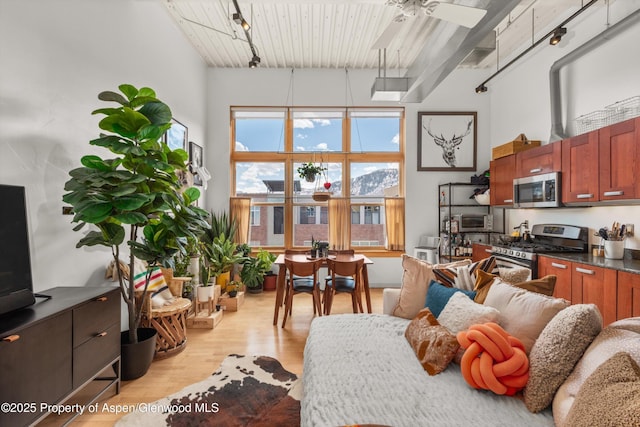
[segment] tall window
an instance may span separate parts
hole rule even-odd
[[[304,247],[313,239],[328,241],[330,216],[326,201],[315,196],[329,192],[332,198],[346,198],[351,206],[351,247],[364,246],[382,250],[385,243],[384,197],[403,196],[404,162],[404,108],[315,108],[231,107],[231,163],[233,195],[251,196],[252,200],[251,237],[252,244],[269,247]],[[309,182],[298,175],[297,169],[308,161],[323,169],[314,182]]]

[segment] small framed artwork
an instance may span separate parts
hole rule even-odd
[[[477,112],[418,112],[418,171],[476,171],[477,132]]]
[[[197,169],[203,167],[203,148],[199,145],[193,142],[189,142],[189,160],[190,170],[193,175],[195,185],[202,186],[203,184],[201,177],[197,174]]]
[[[165,141],[171,150],[180,149],[187,151],[188,147],[187,143],[188,139],[188,131],[187,127],[175,119],[172,118],[171,123],[171,127],[165,134]]]

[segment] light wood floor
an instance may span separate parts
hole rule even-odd
[[[300,375],[303,367],[303,351],[313,313],[311,295],[301,294],[294,296],[292,317],[288,319],[286,327],[281,329],[282,311],[281,309],[278,327],[272,325],[275,292],[264,292],[260,294],[247,294],[243,305],[238,312],[225,312],[222,322],[214,329],[188,329],[188,345],[181,353],[166,359],[154,361],[146,375],[136,380],[122,383],[120,395],[108,390],[100,405],[104,402],[116,405],[132,405],[142,402],[151,402],[178,391],[188,385],[202,380],[213,373],[225,357],[230,354],[265,355],[278,359],[286,369]],[[71,425],[75,426],[111,426],[125,414],[103,413],[79,416]],[[332,309],[333,313],[352,313],[350,296],[346,294],[337,294]],[[372,311],[376,313],[382,313],[382,289],[371,289]],[[44,426],[59,426],[65,421],[58,417],[50,416],[40,424]]]

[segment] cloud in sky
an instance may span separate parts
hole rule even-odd
[[[328,144],[326,143],[318,143],[315,148],[320,151],[327,151],[328,149]]]
[[[249,148],[245,145],[239,141],[236,141],[235,144],[235,151],[249,151]]]
[[[322,126],[327,126],[331,125],[331,121],[327,119],[311,119],[306,118],[302,119],[294,119],[294,128],[300,129],[309,128],[313,128],[317,125]]]
[[[391,143],[394,144],[398,145],[399,143],[399,134],[397,134],[392,138]]]

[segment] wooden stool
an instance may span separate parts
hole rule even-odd
[[[192,304],[190,300],[182,297],[182,292],[183,284],[191,280],[191,277],[173,277],[171,270],[167,271],[163,269],[163,274],[170,290],[176,299],[169,304],[158,308],[153,308],[151,304],[150,295],[145,298],[142,315],[141,326],[154,328],[157,332],[155,359],[160,359],[174,355],[184,350],[187,342],[187,333],[186,320]]]

